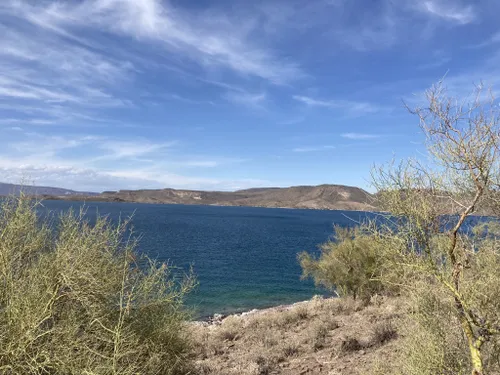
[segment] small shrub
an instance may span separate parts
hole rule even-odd
[[[216,373],[209,364],[205,363],[202,363],[197,365],[195,374],[198,375],[209,375],[214,374]]]
[[[372,340],[371,345],[383,345],[390,341],[395,340],[398,336],[397,330],[391,322],[384,322],[379,324],[374,328]]]
[[[295,312],[297,316],[298,320],[303,320],[308,318],[310,316],[306,307],[301,306],[295,308]]]
[[[362,344],[358,339],[351,337],[347,337],[347,338],[343,340],[341,344],[340,349],[342,352],[352,352],[357,351],[363,349],[363,345]]]
[[[233,331],[224,331],[222,334],[222,339],[225,341],[233,341],[238,340],[240,336],[239,336],[237,332]]]
[[[282,352],[285,357],[291,357],[296,356],[299,352],[299,347],[297,344],[293,343],[287,343],[289,344],[285,344],[282,349]]]
[[[278,345],[279,344],[279,340],[275,336],[265,335],[264,336],[262,339],[262,344],[267,348],[272,348]]]
[[[316,323],[312,328],[311,342],[313,350],[317,350],[322,349],[325,345],[327,336],[329,331],[329,327],[321,322]]]
[[[349,315],[362,310],[364,306],[361,302],[354,299],[350,296],[347,296],[342,298],[336,299],[334,304],[332,304],[332,315],[336,315],[340,314]]]
[[[308,316],[307,310],[303,308],[296,308],[291,310],[280,312],[276,317],[275,321],[278,326],[285,327],[293,325],[307,318]]]
[[[273,361],[266,357],[262,356],[258,356],[255,361],[258,367],[257,370],[257,374],[260,375],[269,375],[275,367]]]
[[[369,300],[371,296],[378,293],[387,292],[388,288],[381,280],[381,276],[387,264],[385,257],[388,241],[365,228],[352,228],[354,229],[336,227],[334,241],[330,241],[320,246],[321,252],[318,258],[306,252],[299,254],[298,258],[303,270],[303,278],[312,277],[316,284],[337,292],[340,295],[358,297]]]

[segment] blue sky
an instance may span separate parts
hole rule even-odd
[[[371,165],[422,153],[422,142],[417,119],[406,113],[401,101],[416,102],[424,90],[444,75],[451,93],[466,96],[480,79],[494,87],[500,82],[500,3],[496,0],[469,1],[451,0],[231,0],[85,0],[81,1],[21,0],[1,0],[0,11],[0,182],[26,182],[92,191],[163,187],[228,190],[259,186],[281,186],[332,183],[369,187],[369,173]]]

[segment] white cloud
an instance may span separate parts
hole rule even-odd
[[[476,5],[464,4],[466,0],[380,0],[373,2],[364,2],[360,0],[354,1],[338,1],[330,11],[326,8],[316,12],[314,22],[323,25],[327,22],[329,26],[329,31],[317,30],[325,35],[333,36],[336,42],[361,52],[388,49],[398,46],[416,43],[420,44],[436,36],[442,26],[469,24],[479,19],[479,13],[476,9]],[[318,19],[322,20],[327,19],[322,24]],[[303,17],[311,17],[308,13]]]
[[[418,70],[428,70],[432,69],[439,68],[443,69],[442,66],[449,63],[452,59],[450,55],[448,54],[443,50],[437,50],[432,53],[427,55],[428,62],[422,64],[418,66],[417,67]],[[445,67],[444,70],[446,69]]]
[[[467,46],[467,48],[475,49],[487,47],[495,44],[500,43],[500,31],[493,33],[491,36],[484,41],[480,43]]]
[[[208,157],[201,155],[197,158],[182,155],[177,147],[179,142],[155,142],[139,138],[132,140],[105,137],[88,134],[71,136],[49,135],[33,132],[26,132],[19,128],[2,144],[0,140],[0,182],[18,183],[23,180],[33,182],[37,185],[64,187],[78,190],[97,191],[108,190],[171,187],[175,188],[214,189],[231,190],[269,184],[267,181],[246,179],[229,179],[198,177],[185,174],[187,168],[194,169],[218,168],[229,164],[245,162],[246,159]]]
[[[302,153],[315,152],[331,150],[335,149],[337,147],[330,145],[324,145],[322,146],[317,146],[303,147],[299,147],[295,148],[292,150],[293,152]]]
[[[29,125],[51,125],[56,123],[56,120],[37,118],[26,119],[16,118],[2,118],[4,119],[0,119],[0,124],[22,124]]]
[[[264,104],[267,99],[267,95],[265,92],[261,93],[236,92],[231,91],[224,94],[224,98],[230,102],[256,109],[263,109]]]
[[[357,133],[344,133],[340,135],[342,136],[341,137],[353,140],[364,140],[380,138],[381,136],[377,134]]]
[[[101,160],[115,160],[131,158],[135,158],[156,153],[167,150],[176,144],[177,142],[173,141],[171,142],[155,143],[147,141],[142,141],[137,139],[133,141],[104,140],[97,144],[97,147],[105,151],[105,154],[96,158],[93,158],[94,161]]]
[[[249,161],[249,159],[235,158],[221,158],[213,157],[209,159],[199,159],[183,158],[186,160],[173,160],[165,162],[166,167],[181,168],[214,168],[226,165],[243,163]]]
[[[56,35],[28,27],[16,18],[14,23],[0,25],[0,101],[0,109],[12,112],[4,121],[16,122],[28,125],[40,125],[69,124],[77,120],[84,120],[88,123],[97,121],[91,113],[94,109],[130,106],[128,99],[116,96],[113,91],[127,81],[135,68],[129,61],[119,61],[97,51],[88,49],[60,38]],[[0,15],[9,15],[5,3],[0,8]]]
[[[457,2],[452,0],[426,0],[420,2],[419,6],[421,10],[433,16],[449,21],[455,22],[461,24],[467,24],[476,20],[476,14],[473,7],[470,5],[464,6],[466,5],[457,4]]]
[[[12,165],[12,161],[0,158],[0,172],[2,176],[2,182],[17,183],[28,181],[40,186],[62,187],[82,191],[93,191],[98,192],[106,190],[135,189],[143,189],[148,188],[152,189],[167,188],[212,190],[234,190],[260,186],[268,186],[273,184],[266,180],[242,179],[222,179],[195,177],[166,172],[159,174],[158,171],[139,169],[104,171],[91,168],[80,168],[63,165],[34,164]]]
[[[311,107],[322,107],[340,110],[344,111],[350,115],[364,115],[379,112],[385,109],[385,108],[367,102],[363,102],[344,100],[327,100],[317,99],[305,96],[293,96],[294,99],[303,103]]]
[[[94,27],[100,30],[146,42],[156,43],[167,51],[181,54],[202,66],[224,67],[238,73],[262,78],[277,84],[281,84],[301,76],[301,71],[297,65],[280,58],[267,49],[250,41],[249,34],[253,31],[251,22],[245,23],[241,19],[233,20],[220,13],[213,13],[188,14],[166,3],[156,0],[85,0],[78,5],[54,2],[47,6],[43,4],[35,5],[10,1],[11,9],[15,12],[36,25],[55,31],[62,30],[69,34],[73,27]]]

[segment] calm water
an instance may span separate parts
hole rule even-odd
[[[103,203],[87,202],[88,215],[108,215],[113,221],[133,214],[133,226],[136,233],[142,235],[138,250],[149,256],[187,269],[193,266],[199,285],[187,302],[196,309],[198,316],[247,310],[255,308],[266,307],[303,300],[325,291],[316,289],[311,281],[300,281],[301,270],[296,258],[297,253],[304,250],[317,252],[317,245],[327,240],[333,231],[333,225],[352,226],[355,220],[365,219],[367,213],[347,211],[330,211],[234,207],[135,204],[131,203]],[[83,202],[44,201],[45,209],[56,212],[73,207],[77,210]]]

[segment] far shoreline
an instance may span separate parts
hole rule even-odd
[[[60,201],[82,203],[94,202],[99,203],[135,204],[160,205],[192,206],[209,207],[221,207],[260,208],[275,209],[298,210],[325,211],[343,211],[358,212],[378,214],[386,214],[385,212],[381,211],[357,208],[339,208],[317,207],[308,207],[276,206],[254,205],[242,205],[220,204],[187,203],[165,202],[155,202],[147,201],[149,202],[132,201],[109,199],[96,199],[92,197],[79,197],[75,196],[70,198],[55,196],[34,196],[32,197],[44,201]]]

